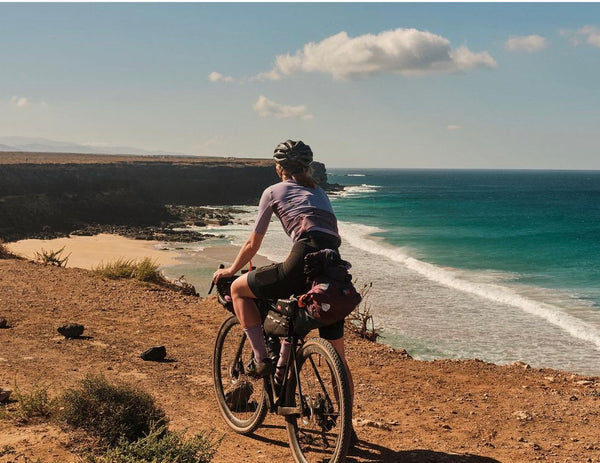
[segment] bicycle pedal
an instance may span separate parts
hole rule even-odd
[[[277,413],[280,415],[285,416],[290,416],[295,415],[300,416],[301,414],[301,408],[299,407],[278,407]]]

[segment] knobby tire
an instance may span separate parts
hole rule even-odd
[[[217,401],[220,411],[229,427],[239,434],[249,434],[255,431],[263,422],[268,410],[264,381],[252,379],[245,375],[245,369],[252,357],[252,349],[236,316],[230,316],[220,327],[215,344],[213,358],[213,380]]]

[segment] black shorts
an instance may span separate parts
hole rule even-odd
[[[312,233],[296,242],[284,262],[272,264],[252,271],[248,273],[248,286],[257,298],[266,299],[273,299],[288,298],[293,295],[298,296],[305,293],[309,290],[304,273],[304,258],[306,254],[324,249],[337,249],[339,245],[338,238],[324,233]],[[325,326],[304,311],[297,323],[297,332],[303,336],[312,329],[319,328],[320,337],[330,340],[340,339],[343,335],[344,320]]]

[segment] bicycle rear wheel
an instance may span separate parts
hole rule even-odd
[[[262,423],[268,410],[267,398],[263,380],[251,378],[245,374],[246,368],[252,357],[252,349],[240,324],[236,317],[232,316],[223,322],[219,330],[215,344],[213,359],[213,378],[218,406],[228,426],[240,434],[249,434],[256,430]]]
[[[338,463],[345,459],[350,444],[351,422],[351,403],[349,385],[343,364],[338,354],[330,343],[320,338],[309,339],[301,348],[297,356],[300,381],[300,389],[293,374],[287,392],[288,403],[300,408],[301,414],[286,417],[287,430],[291,448],[295,461],[299,463]]]

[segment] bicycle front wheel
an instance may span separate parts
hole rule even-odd
[[[344,461],[350,444],[351,422],[351,402],[349,385],[343,364],[338,354],[330,343],[320,338],[314,338],[309,340],[301,347],[297,356],[300,382],[299,386],[293,374],[287,392],[288,403],[299,408],[300,413],[286,417],[288,436],[295,461],[299,463],[336,463]]]
[[[268,410],[267,398],[263,380],[250,378],[246,373],[246,368],[252,357],[252,348],[237,318],[233,316],[226,320],[220,327],[215,344],[213,359],[213,378],[218,406],[228,426],[240,434],[249,434],[256,430],[262,423]]]

